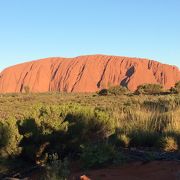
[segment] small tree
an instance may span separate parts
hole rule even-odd
[[[29,94],[30,92],[30,87],[28,86],[24,86],[24,90],[26,94]]]
[[[149,94],[147,95],[160,94],[162,91],[163,93],[163,86],[159,84],[142,84],[144,85],[140,85],[138,86],[136,92],[135,90],[135,94],[139,94],[137,95],[142,94]]]

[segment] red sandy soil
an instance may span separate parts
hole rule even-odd
[[[90,180],[88,179],[95,180],[180,180],[180,162],[164,161],[156,161],[152,162],[146,163],[139,162],[128,164],[118,167],[107,168],[103,169],[86,171],[77,173],[75,173],[68,179],[70,180],[74,180],[78,179],[82,176],[81,180]],[[86,175],[88,178],[84,176],[82,175]]]
[[[25,63],[13,66],[6,69],[0,73],[0,93],[23,92],[27,86],[29,87],[31,92],[65,91],[68,92],[95,92],[102,88],[106,88],[110,86],[119,85],[127,86],[131,90],[135,90],[138,85],[146,83],[160,83],[167,89],[173,86],[176,82],[180,80],[180,72],[178,68],[174,66],[166,65],[152,60],[135,58],[121,57],[116,56],[94,55],[88,56],[82,56],[74,58],[48,58],[30,62]]]

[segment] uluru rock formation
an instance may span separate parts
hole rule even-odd
[[[131,90],[135,90],[138,85],[146,83],[160,83],[167,89],[173,86],[176,82],[180,80],[180,72],[178,68],[174,66],[163,64],[152,60],[135,58],[122,57],[116,56],[94,55],[90,55],[88,56],[83,56],[72,58],[48,58],[39,60],[16,65],[5,69],[5,70],[0,73],[0,93],[23,92],[26,86],[29,88],[31,92],[65,91],[68,92],[94,92],[100,89],[115,85],[119,85],[126,86]]]

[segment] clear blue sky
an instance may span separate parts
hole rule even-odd
[[[0,70],[10,65],[18,63],[46,57],[59,56],[70,57],[87,54],[102,54],[117,55],[137,57],[144,57],[157,60],[164,63],[174,64],[180,67],[180,0],[0,0]]]

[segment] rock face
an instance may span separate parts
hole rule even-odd
[[[94,55],[88,56],[82,56],[74,58],[49,58],[25,63],[13,66],[6,69],[0,73],[0,93],[24,92],[26,86],[29,88],[31,92],[65,91],[68,92],[94,92],[100,89],[115,85],[119,85],[126,86],[132,91],[136,89],[138,85],[146,83],[160,83],[167,89],[173,86],[176,82],[180,80],[180,72],[178,68],[174,66],[166,65],[152,60],[135,58],[121,57],[116,56]]]

